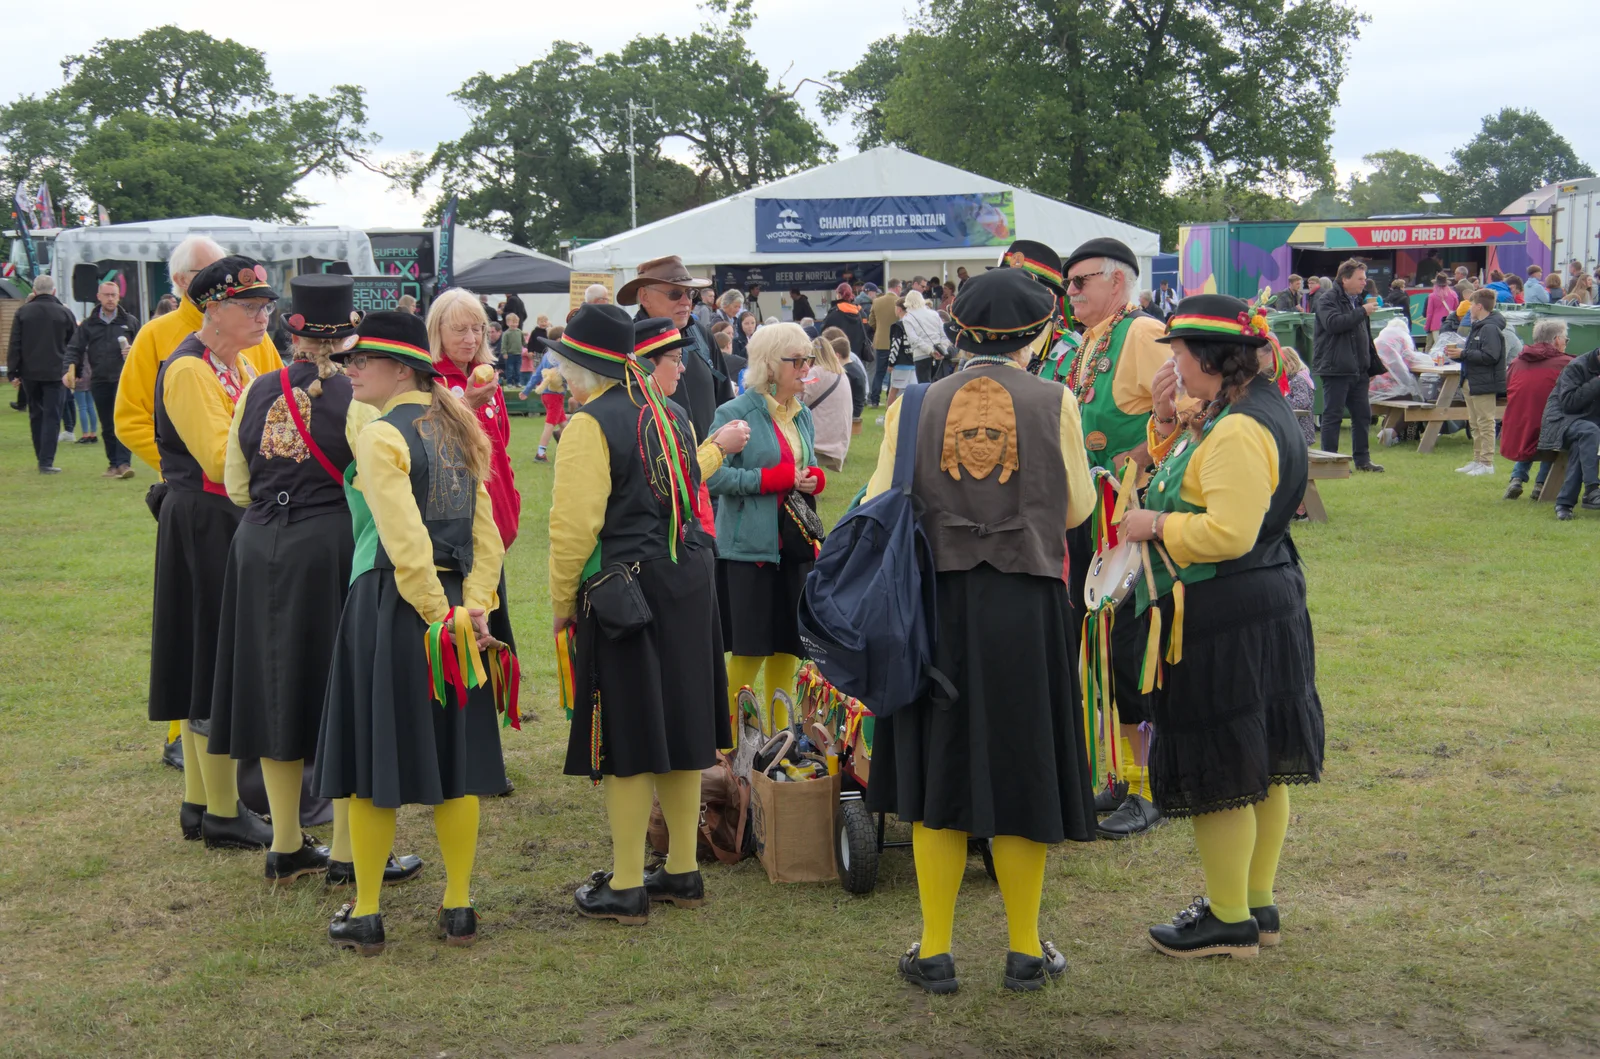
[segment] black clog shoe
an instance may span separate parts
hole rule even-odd
[[[1187,959],[1215,956],[1229,956],[1236,959],[1253,958],[1259,954],[1259,931],[1255,918],[1248,918],[1239,923],[1225,923],[1217,919],[1211,910],[1208,899],[1200,897],[1174,917],[1172,923],[1149,927],[1149,942],[1159,952],[1176,958]]]
[[[651,900],[645,886],[617,890],[611,886],[612,873],[597,871],[573,895],[581,916],[598,919],[612,919],[624,925],[642,925],[647,923]]]
[[[897,970],[900,977],[929,993],[942,995],[955,993],[959,986],[952,954],[946,953],[927,958],[920,958],[920,942],[913,944],[898,960]]]
[[[1050,982],[1064,975],[1067,969],[1067,961],[1051,942],[1046,941],[1041,944],[1043,955],[1037,957],[1013,951],[1008,952],[1005,966],[1004,987],[1012,991],[1036,991],[1042,989]]]
[[[184,769],[184,758],[181,738],[167,743],[162,750],[162,765],[181,771]]]
[[[395,856],[390,854],[383,875],[383,885],[387,886],[405,882],[418,877],[424,866],[424,862],[418,857],[414,855]],[[355,884],[354,862],[329,860],[325,877],[325,885],[331,889]]]
[[[437,916],[437,936],[445,941],[445,945],[455,947],[467,947],[473,945],[477,939],[477,925],[480,918],[471,904],[467,906],[447,909],[440,906]]]
[[[180,826],[183,838],[188,841],[199,841],[202,836],[202,821],[205,814],[205,806],[193,803],[183,802],[180,807]]]
[[[1279,912],[1276,904],[1250,908],[1251,917],[1257,922],[1260,948],[1275,947],[1281,945],[1281,929]]]
[[[353,904],[345,903],[328,926],[328,935],[330,942],[341,948],[353,950],[362,956],[376,956],[383,952],[386,944],[382,913],[376,913],[358,917],[353,915]]]
[[[1099,838],[1114,840],[1123,839],[1149,831],[1166,822],[1158,807],[1151,801],[1136,793],[1130,793],[1116,811],[1097,824],[1096,833]]]
[[[237,806],[237,816],[231,818],[216,816],[208,811],[203,814],[201,824],[201,836],[207,848],[258,850],[269,848],[273,839],[273,827],[268,819],[255,813],[239,802]]]
[[[1103,815],[1115,812],[1127,798],[1129,791],[1129,784],[1119,780],[1112,780],[1095,795],[1094,806],[1097,815]]]
[[[702,873],[698,870],[686,873],[674,874],[667,872],[664,865],[644,875],[644,886],[652,902],[668,902],[683,908],[697,908],[704,904],[704,889]]]
[[[328,866],[328,849],[317,844],[311,836],[305,835],[301,848],[291,853],[281,853],[269,850],[266,859],[264,874],[268,884],[286,886],[303,876],[324,873]]]

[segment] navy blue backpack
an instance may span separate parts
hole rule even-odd
[[[922,696],[933,679],[952,700],[955,690],[932,665],[936,623],[935,577],[932,550],[920,523],[920,503],[911,493],[918,421],[927,385],[912,385],[902,393],[892,488],[846,514],[826,538],[806,582],[799,610],[799,632],[803,647],[828,681],[843,693],[861,700],[876,716],[887,717]]]

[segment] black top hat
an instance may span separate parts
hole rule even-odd
[[[426,323],[412,313],[396,311],[380,311],[366,314],[356,329],[357,341],[348,349],[332,356],[341,361],[357,354],[379,355],[391,358],[411,368],[419,374],[428,377],[436,377],[442,374],[434,365],[430,351]]]
[[[1200,294],[1183,298],[1168,321],[1166,333],[1156,341],[1168,343],[1173,340],[1221,342],[1254,346],[1266,345],[1269,340],[1265,326],[1254,319],[1246,302],[1234,297],[1217,294]]]
[[[1140,274],[1138,258],[1128,246],[1120,240],[1109,237],[1098,237],[1087,241],[1080,245],[1066,261],[1063,268],[1064,276],[1078,262],[1094,258],[1105,258],[1125,264],[1132,268],[1136,276]]]
[[[626,379],[626,365],[635,359],[634,351],[636,344],[634,319],[623,309],[616,305],[591,303],[582,305],[568,321],[562,337],[556,341],[541,337],[541,343],[561,356],[604,377],[619,380]]]
[[[266,269],[255,260],[244,256],[229,255],[198,271],[191,281],[187,293],[189,298],[202,309],[208,304],[225,300],[251,298],[278,299],[280,295],[269,285]]]
[[[997,268],[1015,267],[1029,274],[1059,294],[1065,293],[1061,258],[1053,249],[1040,242],[1020,239],[1013,242],[1002,256]]]
[[[692,340],[680,330],[670,318],[649,318],[635,321],[635,344],[634,353],[636,357],[654,357],[691,344]]]
[[[960,349],[979,354],[1009,354],[1028,345],[1050,323],[1057,307],[1057,299],[1047,287],[1020,269],[1006,268],[989,271],[962,284],[951,310],[952,322],[948,329]]]
[[[351,276],[315,273],[292,278],[290,282],[291,310],[282,320],[287,331],[297,336],[321,339],[340,339],[355,334],[363,315],[353,310],[353,281]]]

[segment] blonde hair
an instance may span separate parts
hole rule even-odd
[[[410,313],[414,311],[417,301],[415,297],[408,294],[400,297],[397,302],[396,307],[396,311],[398,311]]]
[[[568,386],[569,390],[575,388],[581,392],[585,400],[589,399],[609,381],[590,369],[574,361],[556,351],[554,355],[562,377]]]
[[[812,349],[811,340],[799,325],[791,323],[781,323],[760,328],[750,338],[746,349],[748,364],[745,379],[745,390],[765,391],[772,383],[778,372],[778,366],[784,356],[809,353]]]
[[[926,307],[926,302],[923,295],[919,292],[915,290],[911,290],[904,295],[902,299],[903,305],[907,312],[919,310]]]
[[[416,421],[420,424],[426,422],[438,431],[440,451],[451,453],[458,452],[464,466],[475,481],[486,482],[490,479],[492,450],[487,434],[462,399],[456,397],[437,377],[427,378],[413,368],[417,388],[432,395],[430,408]]]
[[[813,347],[817,360],[817,366],[823,370],[836,374],[844,374],[844,368],[833,348],[832,343],[819,337],[813,341]],[[848,341],[844,345],[848,352]]]
[[[505,322],[508,328],[516,328],[520,326],[521,321],[519,316],[515,313],[509,313],[505,315]]]
[[[320,397],[323,391],[322,380],[342,372],[342,367],[331,359],[332,354],[340,352],[343,343],[332,339],[313,338],[295,335],[292,342],[293,361],[315,363],[317,367],[317,376],[307,391],[311,398]]]
[[[462,288],[451,288],[434,300],[428,311],[426,322],[430,351],[435,360],[445,357],[443,331],[446,326],[453,323],[478,324],[484,328],[479,348],[471,360],[471,365],[492,363],[494,358],[488,344],[488,319],[484,307],[472,293]]]
[[[1280,345],[1280,358],[1284,366],[1285,374],[1289,376],[1297,375],[1306,370],[1306,366],[1293,345]]]

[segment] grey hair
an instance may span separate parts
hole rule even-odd
[[[907,292],[904,296],[906,312],[910,312],[920,310],[926,308],[926,301],[920,292],[914,290]]]
[[[210,237],[202,235],[193,235],[181,241],[174,249],[168,259],[169,275],[196,271],[194,264],[196,258],[203,255],[210,256],[214,261],[227,255],[227,250]]]
[[[609,381],[590,369],[580,365],[561,353],[552,351],[560,369],[563,378],[571,388],[586,400],[597,392]]]
[[[1130,266],[1125,263],[1109,258],[1103,258],[1101,274],[1109,278],[1119,274],[1123,275],[1125,296],[1132,296],[1139,288],[1139,281],[1136,271]]]
[[[585,291],[584,299],[585,303],[595,303],[600,301],[609,297],[609,293],[607,289],[603,284],[597,283],[588,286]]]
[[[40,295],[53,295],[56,291],[56,284],[53,276],[49,274],[41,274],[34,279],[32,288],[34,293]]]
[[[726,315],[729,311],[730,307],[736,305],[742,305],[744,301],[743,295],[738,291],[734,289],[729,289],[722,294],[718,300],[718,305]]]
[[[765,392],[777,374],[779,364],[784,356],[804,355],[812,350],[812,340],[799,325],[791,323],[778,323],[763,327],[750,337],[747,348],[748,364],[745,379],[745,389]]]
[[[1568,334],[1568,324],[1566,320],[1558,318],[1541,318],[1535,324],[1532,331],[1532,342],[1536,344],[1541,343],[1553,344],[1557,339],[1564,337]]]

